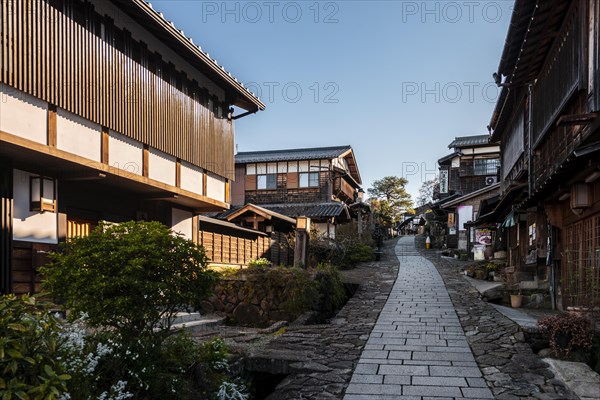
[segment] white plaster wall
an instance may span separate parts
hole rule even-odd
[[[314,226],[316,230],[318,235],[325,237],[328,237],[332,239],[336,238],[335,237],[335,226],[334,224],[330,224],[324,223],[312,223]],[[328,235],[328,227],[329,229],[329,236]]]
[[[181,188],[192,192],[201,195],[203,194],[203,174],[202,169],[191,164],[183,161],[181,163],[181,173],[180,180]]]
[[[143,173],[143,145],[142,143],[113,131],[109,131],[109,142],[108,146],[109,156],[108,161],[111,166],[133,173],[140,175]]]
[[[489,146],[487,147],[482,147],[473,149],[473,154],[491,153],[495,152],[499,152],[500,150],[499,146]]]
[[[207,177],[207,191],[206,196],[213,199],[223,202],[225,202],[225,179],[209,173]]]
[[[193,216],[192,212],[187,211],[175,208],[172,208],[172,231],[183,234],[186,239],[192,240],[192,231],[193,227],[192,220]]]
[[[32,242],[58,244],[58,224],[57,213],[47,211],[45,212],[30,211],[30,176],[37,176],[27,172],[15,169],[13,176],[14,207],[13,210],[13,239]]]
[[[148,169],[149,178],[174,186],[175,186],[176,174],[176,157],[171,156],[158,150],[151,148],[149,150]]]
[[[57,148],[88,159],[99,162],[101,161],[101,126],[81,117],[60,108],[57,111]]]
[[[25,93],[4,84],[0,84],[0,130],[4,132],[25,138],[43,144],[47,144],[47,113],[48,107],[47,103]]]

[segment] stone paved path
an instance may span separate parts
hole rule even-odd
[[[485,399],[494,398],[485,381],[472,353],[443,281],[433,264],[420,255],[415,248],[414,237],[401,237],[397,244],[395,253],[400,262],[398,277],[387,301],[366,344],[345,394],[344,400],[407,399],[415,400],[468,398]]]

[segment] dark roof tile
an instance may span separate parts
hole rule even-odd
[[[235,155],[235,162],[238,164],[242,164],[260,162],[289,161],[319,159],[327,159],[339,157],[352,148],[349,144],[344,146],[341,146],[314,148],[291,149],[281,150],[254,151],[250,152],[240,152]]]
[[[489,135],[476,135],[474,136],[470,136],[456,137],[448,146],[448,148],[456,148],[474,146],[478,146],[485,145],[489,144]]]

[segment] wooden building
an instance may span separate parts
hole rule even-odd
[[[40,278],[35,271],[49,250],[70,237],[85,234],[101,220],[116,222],[145,219],[162,221],[192,239],[197,239],[199,212],[226,210],[229,206],[230,185],[234,175],[234,131],[231,107],[236,106],[251,113],[264,109],[264,105],[235,79],[149,4],[142,0],[0,0],[0,255],[0,292],[37,292]]]
[[[500,146],[496,143],[490,143],[488,134],[471,136],[456,137],[447,147],[454,151],[438,160],[440,185],[439,201],[431,205],[434,214],[430,218],[433,224],[435,220],[436,243],[445,245],[446,247],[472,251],[471,243],[475,242],[475,231],[468,224],[476,219],[480,201],[496,195],[498,191],[498,174],[500,166]],[[439,240],[439,236],[443,236],[443,240]]]
[[[258,258],[266,258],[276,265],[293,266],[296,219],[253,204],[247,204],[243,206],[235,206],[224,212],[201,217],[200,228],[200,234],[201,242],[213,264],[236,266],[247,266],[249,262]]]
[[[503,246],[508,252],[509,267],[520,287],[545,290],[556,307],[581,306],[600,306],[600,178],[600,67],[600,4],[595,0],[560,0],[549,2],[517,0],[497,73],[495,77],[502,90],[490,123],[492,141],[500,143],[502,152],[501,183],[501,196],[492,214],[503,231]]]
[[[242,205],[251,203],[292,218],[303,216],[310,217],[319,233],[328,237],[335,237],[335,226],[351,220],[351,212],[348,206],[356,202],[362,182],[352,146],[331,147],[264,151],[242,152],[235,155],[235,181],[232,186],[232,205]]]
[[[454,194],[465,195],[492,185],[498,182],[498,170],[500,166],[500,148],[497,144],[489,142],[489,135],[476,135],[472,136],[457,137],[447,146],[454,151],[438,160],[440,181],[440,189],[439,198],[443,199]]]

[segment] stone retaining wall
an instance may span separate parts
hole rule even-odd
[[[281,304],[285,302],[285,287],[274,287],[256,278],[224,279],[215,287],[213,293],[205,303],[204,312],[222,312],[235,321],[239,325],[261,326],[273,321],[291,320],[295,317]]]

